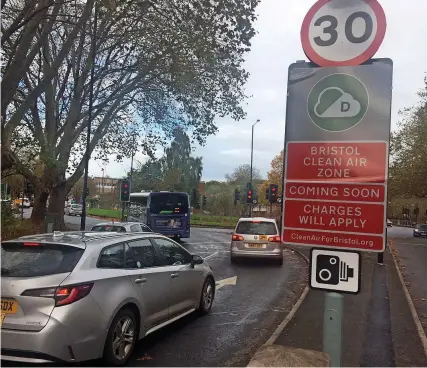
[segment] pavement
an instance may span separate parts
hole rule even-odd
[[[394,238],[392,245],[395,251],[404,280],[411,296],[419,318],[426,335],[427,335],[427,238],[413,237],[413,229],[406,229],[406,231],[400,231],[401,236]]]
[[[376,254],[362,253],[362,273],[361,292],[357,295],[344,295],[344,304],[342,366],[427,366],[427,359],[409,307],[389,247],[384,255],[384,265],[378,265]],[[323,314],[324,310],[325,292],[310,290],[294,317],[275,341],[276,345],[322,352]],[[412,229],[394,227],[388,229],[388,237],[397,248],[398,258],[406,267],[405,279],[413,289],[412,294],[415,300],[420,300],[415,304],[419,315],[426,312],[426,302],[421,299],[425,298],[427,274],[426,268],[427,252],[427,239],[418,239],[416,244],[412,238]],[[301,251],[308,254],[308,248],[299,247]]]

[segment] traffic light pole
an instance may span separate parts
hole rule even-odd
[[[252,126],[251,148],[251,155],[250,174],[250,185],[251,185],[250,189],[253,193],[253,187],[252,189],[253,183],[253,154],[254,136],[254,128],[256,124],[260,121],[258,118],[257,120]],[[249,217],[252,217],[252,203],[250,203],[249,208]]]
[[[21,220],[22,222],[24,215],[23,217],[24,213],[24,204],[25,190],[26,184],[25,186],[26,179],[24,178],[23,188],[22,192],[21,205]]]

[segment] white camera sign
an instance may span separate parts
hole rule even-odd
[[[360,291],[361,263],[361,257],[359,252],[340,251],[320,249],[312,248],[310,258],[310,287],[313,289],[335,291],[356,294]]]

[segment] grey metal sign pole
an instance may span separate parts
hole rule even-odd
[[[344,312],[344,296],[341,294],[333,292],[327,292],[325,296],[324,314],[323,321],[323,351],[328,353],[331,367],[339,367],[343,365],[341,363],[342,359],[342,324]]]

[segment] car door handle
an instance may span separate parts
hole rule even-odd
[[[173,273],[175,274],[171,274],[171,278],[178,278],[179,276],[179,274],[177,273]]]
[[[135,283],[140,284],[144,283],[148,280],[145,278],[137,278],[136,280],[135,278]]]

